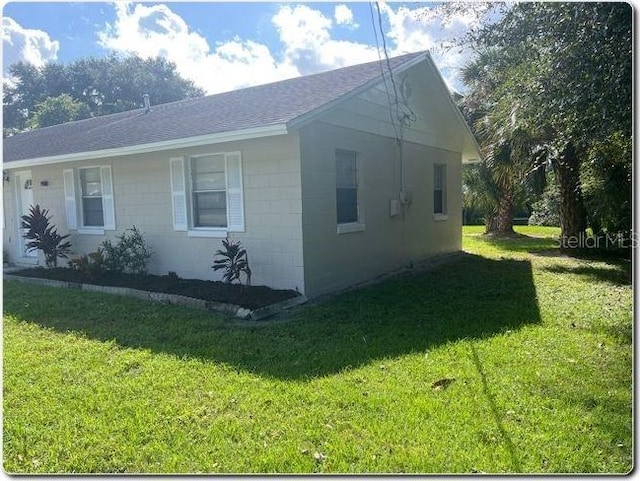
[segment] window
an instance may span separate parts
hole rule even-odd
[[[435,215],[446,215],[446,164],[434,164],[434,203],[433,203]]]
[[[337,215],[337,223],[342,224],[355,223],[359,221],[358,200],[358,173],[356,153],[348,151],[336,150],[336,193]]]
[[[171,186],[172,190],[174,231],[186,231],[190,237],[222,237],[229,231],[244,231],[244,214],[242,184],[241,156],[239,152],[202,155],[186,158],[170,158]]]
[[[104,221],[100,169],[99,167],[80,169],[80,174],[81,204],[83,225],[89,227],[104,227]]]
[[[193,199],[193,221],[194,227],[227,228],[226,177],[225,160],[224,155],[214,155],[210,156],[191,158],[191,188]]]
[[[72,230],[77,229],[80,233],[101,234],[106,230],[115,230],[116,226],[112,181],[111,166],[96,166],[76,169],[65,169],[63,173],[66,215],[67,219],[67,228]]]

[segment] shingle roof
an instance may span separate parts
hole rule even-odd
[[[19,134],[3,140],[3,162],[7,162],[133,146],[282,124],[287,123],[339,99],[356,89],[381,76],[381,64],[377,61],[219,94],[152,106],[152,111],[146,114],[140,109],[58,125]],[[391,58],[390,65],[394,69],[421,56],[425,57],[424,51]]]

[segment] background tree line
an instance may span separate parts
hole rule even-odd
[[[462,70],[462,79],[470,91],[458,102],[481,146],[484,160],[464,171],[464,194],[466,207],[483,213],[487,233],[511,234],[514,210],[525,205],[537,215],[539,222],[559,220],[564,248],[568,248],[568,239],[582,236],[589,227],[593,234],[620,233],[629,239],[632,223],[632,7],[627,3],[547,2],[526,2],[507,7],[498,3],[493,7],[501,13],[497,22],[473,31],[461,42],[475,51],[475,58]],[[558,210],[558,219],[553,218],[554,205]]]
[[[113,55],[108,57],[81,59],[68,64],[50,63],[42,67],[36,67],[28,63],[20,62],[10,66],[8,79],[4,81],[3,102],[3,137],[29,129],[43,127],[76,120],[139,108],[143,104],[142,95],[148,92],[152,105],[204,95],[204,91],[179,75],[174,64],[161,57],[144,59],[134,56],[123,58]]]

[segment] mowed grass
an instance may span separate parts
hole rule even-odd
[[[302,306],[282,319],[259,324],[238,322],[207,312],[94,293],[70,291],[4,282],[4,469],[11,473],[558,473],[626,473],[632,469],[632,297],[630,264],[567,259],[554,253],[553,229],[519,227],[529,238],[496,241],[483,239],[479,228],[465,228],[464,257],[430,271],[401,276],[372,287],[343,294],[317,305]]]

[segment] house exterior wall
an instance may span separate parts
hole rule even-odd
[[[399,152],[395,139],[316,121],[301,130],[303,233],[306,295],[311,297],[361,282],[434,255],[459,251],[461,247],[462,225],[461,154],[410,142],[404,142],[403,155],[405,190],[411,193],[412,198],[403,215],[390,216],[390,201],[401,196]],[[360,172],[359,201],[365,230],[337,234],[335,149],[356,151]],[[447,219],[437,219],[433,212],[433,163],[443,163],[447,165],[446,186]]]
[[[404,72],[394,75],[395,90],[387,73],[386,82],[380,82],[371,88],[343,101],[322,116],[321,121],[334,125],[393,138],[399,133],[405,141],[434,147],[447,151],[462,152],[468,143],[465,139],[465,130],[460,124],[461,115],[456,115],[454,103],[450,98],[446,87],[438,73],[425,62],[421,62]],[[395,128],[391,121],[389,105],[395,103],[396,93],[399,104],[397,111],[393,109],[393,116],[407,116],[408,121],[400,129],[400,122],[395,120]]]
[[[170,158],[240,151],[242,159],[245,231],[228,233],[229,238],[240,240],[248,252],[254,283],[298,290],[310,297],[346,287],[436,255],[461,250],[462,223],[461,160],[470,158],[469,137],[435,68],[424,61],[394,76],[395,90],[383,82],[342,100],[325,111],[314,112],[313,122],[305,119],[293,125],[294,132],[283,135],[88,161],[60,163],[29,168],[32,174],[34,202],[50,210],[60,234],[72,233],[73,257],[95,251],[104,239],[112,239],[134,224],[142,230],[154,252],[150,265],[150,273],[165,274],[170,270],[185,278],[220,279],[221,273],[211,270],[215,251],[221,247],[220,237],[190,237],[187,232],[174,230]],[[100,235],[84,234],[67,228],[63,171],[91,166],[110,166],[113,188],[116,228]],[[359,171],[358,201],[363,227],[340,233],[337,224],[336,180],[336,149],[355,152]],[[15,185],[4,183],[5,226],[2,245],[13,261],[20,261]],[[446,216],[434,215],[434,164],[446,164]],[[390,118],[389,102],[399,105],[392,113],[409,120],[402,128]],[[411,200],[406,206],[400,205],[401,192],[410,194]],[[12,180],[17,170],[4,165]],[[401,149],[395,138],[401,136]],[[392,215],[391,203],[398,215]]]
[[[252,284],[304,290],[301,211],[300,152],[297,132],[288,135],[217,144],[213,145],[95,160],[32,167],[34,201],[50,211],[60,234],[71,233],[73,256],[95,251],[103,240],[112,239],[134,224],[141,229],[154,252],[149,269],[151,273],[162,274],[172,271],[185,278],[220,279],[222,273],[212,271],[214,252],[221,247],[221,238],[188,237],[186,232],[178,232],[173,229],[170,171],[170,159],[176,157],[240,151],[242,156],[245,226],[245,232],[230,232],[227,237],[240,240],[247,250],[252,271]],[[90,235],[68,230],[65,211],[63,169],[110,165],[112,172],[116,226],[116,231],[106,231],[104,235]],[[5,183],[4,196],[6,214],[3,246],[10,254],[11,260],[15,262],[18,249],[16,236],[17,220],[11,186]],[[49,186],[40,186],[42,180],[48,180]],[[14,169],[8,169],[11,177]]]
[[[361,282],[435,255],[461,250],[462,226],[462,183],[461,179],[462,153],[465,148],[464,131],[460,125],[445,85],[436,70],[422,62],[394,76],[395,90],[390,79],[343,101],[301,130],[304,260],[307,296],[314,296]],[[357,152],[360,173],[359,204],[365,230],[338,234],[337,229],[336,208],[336,178],[335,149]],[[434,215],[434,163],[446,164],[446,217]],[[400,215],[390,216],[391,200],[399,201],[402,188],[412,196],[411,204],[400,208]],[[389,107],[397,95],[399,106],[391,111],[396,118],[405,115],[406,123],[392,122]],[[396,137],[402,137],[402,150],[397,146]]]

